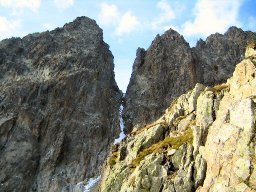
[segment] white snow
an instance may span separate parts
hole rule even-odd
[[[121,104],[119,112],[120,114],[119,113],[120,117],[120,125],[121,131],[118,138],[116,140],[115,138],[114,144],[120,143],[126,136],[123,129],[124,129],[124,125],[122,115],[123,107]]]
[[[87,183],[84,187],[84,192],[90,192],[91,188],[94,187],[95,184],[100,180],[100,176],[94,178],[90,178]]]
[[[78,183],[74,186],[73,186],[71,191],[84,192],[90,192],[92,189],[97,183],[100,179],[101,176],[97,176],[99,177],[88,178],[90,179],[87,181],[83,181]]]

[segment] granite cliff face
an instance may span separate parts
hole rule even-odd
[[[20,38],[7,39],[0,42],[0,153],[0,191],[71,191],[75,184],[88,178],[98,175],[102,164],[105,159],[110,144],[119,133],[119,106],[121,99],[121,95],[114,79],[114,70],[113,57],[108,46],[103,40],[102,30],[98,26],[95,21],[85,17],[80,17],[73,22],[51,31],[33,34]]]
[[[197,83],[201,83],[207,85],[212,85],[223,82],[232,75],[236,64],[242,60],[245,50],[246,44],[252,40],[256,39],[256,34],[252,32],[245,32],[240,29],[232,26],[224,35],[218,34],[210,35],[205,41],[200,40],[194,48],[190,48],[188,44],[181,35],[171,29],[167,31],[161,36],[157,36],[146,52],[144,49],[138,49],[136,58],[133,67],[133,72],[126,92],[123,116],[125,125],[126,132],[130,132],[135,128],[141,127],[146,124],[153,122],[161,116],[171,101],[192,88]]]
[[[151,124],[135,129],[128,135],[126,139],[119,144],[112,147],[104,172],[101,184],[101,192],[108,192],[118,191],[123,192],[204,192],[208,191],[217,192],[251,192],[256,191],[256,139],[255,135],[256,111],[256,44],[252,44],[246,52],[246,59],[242,60],[236,67],[232,77],[225,83],[210,87],[198,84],[191,90],[177,98],[165,111],[165,113],[156,121]]]

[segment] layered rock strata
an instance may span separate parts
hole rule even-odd
[[[80,17],[73,22],[51,31],[28,35],[23,38],[13,38],[0,41],[0,163],[0,191],[71,191],[73,185],[90,177],[98,175],[101,166],[106,156],[110,144],[119,133],[119,108],[121,95],[114,78],[114,70],[113,57],[108,46],[103,40],[102,30],[98,26],[95,21],[85,17]]]

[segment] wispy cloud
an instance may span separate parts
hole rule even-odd
[[[208,35],[216,32],[220,32],[223,33],[229,26],[233,25],[237,25],[239,26],[238,16],[239,12],[239,9],[241,5],[243,0],[224,0],[226,1],[220,0],[198,0],[195,6],[195,12],[194,10],[195,19],[186,21],[182,27],[183,31],[184,34],[188,36],[197,35],[207,36]]]
[[[113,4],[102,3],[101,6],[101,10],[98,17],[99,17],[99,22],[103,25],[107,25],[116,24],[119,18],[120,14],[117,6]]]
[[[35,12],[37,12],[41,5],[41,0],[0,0],[0,6],[7,7],[5,8],[10,8],[14,10],[16,13],[16,11],[20,11],[20,9],[29,9]]]
[[[64,10],[72,6],[75,2],[75,0],[54,0],[55,6],[60,10]]]
[[[101,25],[105,26],[109,26],[114,27],[115,35],[119,36],[120,37],[124,35],[127,35],[136,30],[140,23],[138,19],[131,11],[127,11],[123,13],[122,14],[118,7],[114,4],[102,3],[100,8],[100,12],[98,16],[99,22]]]
[[[0,16],[0,39],[2,39],[16,35],[18,30],[21,26],[21,21],[19,20],[8,20],[7,18],[3,17]]]
[[[167,0],[162,0],[157,3],[157,8],[159,9],[160,13],[155,20],[151,23],[152,27],[152,29],[156,30],[157,29],[164,29],[164,30],[169,27],[170,23],[170,21],[176,18],[176,15],[173,9],[170,4]]]
[[[128,11],[129,12],[127,12],[122,16],[120,21],[116,29],[116,33],[118,36],[122,36],[122,35],[131,33],[132,31],[136,30],[137,26],[138,28],[139,22],[136,16],[132,15],[132,13]]]

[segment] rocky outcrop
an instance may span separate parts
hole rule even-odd
[[[129,134],[127,138],[118,145],[113,146],[112,151],[109,156],[104,172],[101,184],[101,192],[108,192],[116,191],[125,192],[171,192],[182,191],[191,192],[196,191],[200,192],[211,191],[235,191],[243,192],[256,191],[256,164],[255,157],[256,153],[255,126],[256,118],[255,114],[256,108],[256,53],[254,44],[247,52],[246,59],[237,65],[232,77],[226,83],[217,85],[213,87],[206,87],[201,84],[196,84],[195,88],[173,101],[171,105],[165,111],[164,115],[152,124],[134,130]]]
[[[119,133],[119,107],[121,95],[114,79],[113,58],[108,46],[103,40],[102,30],[98,26],[95,21],[85,17],[80,17],[73,22],[49,32],[37,33],[26,36],[22,39],[18,38],[7,39],[0,42],[0,153],[0,191],[71,191],[73,185],[90,177],[98,175],[101,166],[106,156],[110,144]]]
[[[172,100],[194,86],[197,81],[196,68],[192,51],[187,43],[182,36],[175,31],[170,29],[161,36],[156,37],[147,51],[140,48],[137,51],[135,62],[134,62],[132,75],[126,92],[123,116],[126,132],[130,132],[132,127],[137,127],[155,120],[157,117],[161,116]]]
[[[210,35],[205,41],[199,40],[195,48],[190,48],[188,44],[181,35],[170,29],[161,36],[157,36],[146,52],[144,49],[138,49],[136,58],[133,67],[133,72],[126,92],[124,110],[123,115],[126,132],[130,132],[134,128],[142,127],[145,124],[152,123],[162,115],[164,111],[174,99],[189,90],[197,83],[201,83],[205,85],[212,85],[224,82],[228,78],[232,75],[236,64],[242,60],[247,43],[256,39],[256,34],[252,32],[245,32],[240,29],[232,26],[224,35],[218,34]]]

